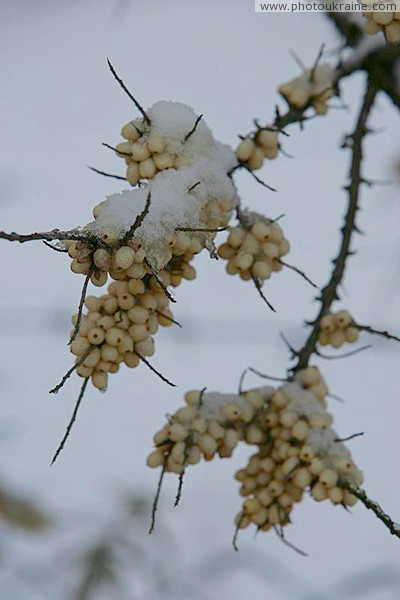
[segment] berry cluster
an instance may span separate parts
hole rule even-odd
[[[364,25],[364,31],[369,34],[376,34],[382,30],[388,43],[394,43],[400,42],[400,12],[389,12],[369,11],[362,14],[366,17],[366,21]]]
[[[328,107],[327,102],[334,94],[333,88],[334,74],[332,67],[328,64],[317,64],[314,68],[305,70],[300,76],[292,80],[281,85],[278,89],[279,93],[286,99],[290,106],[299,109],[304,109],[309,105],[313,106],[316,113],[322,115],[326,114]]]
[[[93,384],[97,389],[106,390],[109,373],[116,373],[122,363],[131,368],[138,366],[140,359],[154,355],[154,342],[152,336],[157,332],[159,325],[169,327],[173,322],[168,299],[154,276],[147,276],[144,280],[140,279],[113,282],[108,287],[108,293],[99,298],[92,296],[86,297],[85,304],[88,312],[82,318],[77,337],[71,342],[70,350],[76,356],[77,374],[84,378],[90,377]],[[75,315],[72,320],[75,326],[79,315]]]
[[[359,337],[359,330],[354,326],[352,316],[346,311],[342,310],[334,314],[327,314],[322,317],[320,327],[320,331],[318,341],[322,346],[330,345],[336,348],[341,347],[345,342],[354,343],[358,341]]]
[[[200,116],[196,115],[191,108],[181,103],[161,101],[152,106],[147,112],[147,118],[133,120],[122,127],[121,134],[125,141],[118,144],[115,149],[118,156],[124,158],[127,165],[126,176],[130,184],[134,186],[144,179],[151,180],[158,172],[173,168],[178,170],[183,166],[192,165],[200,156],[209,157],[216,151],[216,143],[208,127]]]
[[[274,159],[277,157],[280,147],[278,137],[278,131],[272,126],[267,126],[262,128],[259,128],[253,137],[247,137],[243,139],[237,148],[236,152],[236,156],[239,162],[251,170],[256,170],[262,167],[265,159]]]
[[[279,224],[255,212],[241,210],[239,218],[239,226],[231,228],[226,242],[218,247],[218,254],[222,259],[227,260],[226,271],[232,275],[238,274],[245,281],[253,279],[260,283],[270,278],[271,274],[282,269],[281,258],[289,252],[289,243],[285,238],[282,229]]]
[[[236,472],[236,479],[241,482],[240,495],[246,498],[236,520],[238,528],[244,528],[253,523],[265,531],[278,524],[285,525],[290,522],[290,514],[295,503],[300,502],[307,488],[316,501],[328,499],[334,504],[353,505],[357,498],[346,489],[347,485],[361,485],[363,477],[353,462],[349,452],[331,427],[333,418],[326,410],[326,396],[328,389],[316,367],[308,367],[278,389],[267,387],[252,390],[236,395],[192,391],[185,394],[186,407],[178,409],[168,422],[154,437],[156,449],[148,456],[147,465],[153,468],[162,466],[165,471],[182,475],[187,465],[198,463],[201,459],[210,460],[217,454],[223,458],[230,457],[239,441],[257,446],[257,451],[250,459],[246,467]]]

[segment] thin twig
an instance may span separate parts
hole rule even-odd
[[[203,398],[205,391],[206,393],[207,387],[204,387],[200,392],[199,401],[198,405],[200,409],[201,408],[203,404]]]
[[[68,250],[65,248],[59,248],[44,240],[43,239],[43,244],[55,251],[61,253],[68,253]]]
[[[338,254],[334,261],[334,267],[329,281],[322,290],[319,299],[321,304],[319,312],[313,324],[312,329],[303,347],[298,354],[298,362],[292,370],[293,374],[307,366],[311,355],[315,352],[318,341],[321,321],[324,315],[328,313],[333,302],[338,299],[338,288],[342,281],[345,271],[348,257],[351,253],[350,248],[355,226],[356,215],[359,208],[359,202],[361,179],[361,166],[363,155],[363,141],[367,131],[367,121],[377,94],[377,89],[370,80],[368,80],[364,97],[352,138],[353,142],[351,150],[352,154],[349,178],[350,182],[347,188],[349,197],[347,210],[342,231],[342,238]]]
[[[104,142],[102,142],[102,145],[107,148],[113,151],[122,156],[124,156],[132,158],[132,157],[131,153],[127,152],[124,152],[117,150],[118,149],[109,144]]]
[[[365,325],[354,324],[354,325],[358,330],[367,332],[368,333],[382,337],[383,337],[389,340],[392,340],[400,342],[400,337],[394,335],[389,333],[387,330],[377,330],[369,326]]]
[[[119,180],[127,181],[127,178],[122,176],[117,175],[102,171],[93,167],[88,165],[88,168],[94,172],[103,176],[116,179]]]
[[[196,187],[202,183],[203,182],[199,181],[194,184],[188,189],[188,193],[192,192]]]
[[[268,379],[274,381],[284,382],[287,381],[287,378],[283,378],[272,376],[262,373],[259,371],[251,367],[250,366],[248,370],[249,370],[258,376],[262,378]]]
[[[245,514],[244,511],[238,521],[234,534],[232,541],[232,544],[235,551],[238,551],[239,549],[237,545],[237,540],[239,532],[241,527],[240,527],[245,517]]]
[[[177,387],[176,384],[175,384],[170,381],[165,377],[157,370],[152,366],[148,360],[135,350],[135,353],[151,371],[155,373],[160,379],[172,387]]]
[[[95,347],[91,346],[88,349],[79,359],[66,373],[63,377],[59,384],[58,384],[53,388],[48,393],[57,394],[58,392],[64,385],[68,379],[74,372],[86,359]]]
[[[182,325],[177,321],[167,315],[166,315],[159,310],[157,308],[154,312],[165,318],[167,320],[175,324],[181,328],[182,328]]]
[[[283,532],[283,528],[280,528],[280,529],[276,526],[274,526],[274,530],[277,535],[282,542],[290,548],[295,551],[302,556],[306,557],[309,555],[308,554],[297,547],[286,539]]]
[[[318,289],[318,287],[305,273],[295,266],[287,263],[279,258],[279,263],[300,275],[303,278],[312,286],[317,289]]]
[[[84,304],[87,292],[88,284],[89,284],[90,278],[94,269],[93,264],[85,278],[81,293],[80,300],[78,308],[77,319],[73,332],[68,344],[70,345],[73,342],[77,336],[79,331],[82,319]]]
[[[210,228],[199,228],[183,227],[179,227],[175,228],[175,231],[192,232],[221,232],[230,229],[230,226],[224,226],[226,227]]]
[[[186,440],[184,451],[184,457],[182,470],[179,476],[177,492],[174,503],[174,507],[177,507],[181,499],[182,495],[183,484],[187,463],[188,456],[189,446],[188,442]]]
[[[63,449],[66,442],[71,432],[71,430],[76,419],[79,408],[82,400],[84,396],[85,391],[90,378],[88,376],[84,381],[81,388],[74,410],[72,416],[68,425],[65,433],[51,461],[50,466],[53,465],[56,460]]]
[[[244,379],[247,373],[248,369],[245,369],[242,373],[239,380],[238,387],[238,392],[240,396],[243,392],[243,387]]]
[[[196,130],[199,123],[203,117],[202,113],[201,115],[198,116],[192,128],[189,133],[186,134],[184,138],[184,142],[187,142],[189,138],[193,135]]]
[[[163,480],[166,470],[166,462],[167,458],[166,456],[159,479],[155,496],[153,501],[151,515],[151,522],[149,530],[150,535],[154,531],[156,516],[161,490]]]
[[[117,74],[113,66],[107,57],[107,62],[110,69],[114,77],[121,87],[132,101],[143,116],[148,125],[151,125],[151,121],[144,109],[141,105],[127,88],[124,83]]]
[[[176,303],[176,300],[168,290],[161,278],[156,270],[146,258],[145,258],[143,262],[147,265],[150,270],[152,274],[155,278],[158,284],[161,288],[164,293],[171,302]]]
[[[359,487],[354,487],[346,482],[341,482],[341,487],[348,491],[359,499],[364,505],[368,509],[372,510],[379,520],[385,525],[392,535],[394,535],[400,539],[400,524],[393,521],[393,520],[381,507],[377,502],[371,500],[363,489]]]
[[[372,347],[370,344],[361,347],[355,350],[341,354],[342,355],[326,355],[317,350],[315,352],[318,356],[324,359],[333,360],[351,357]]]
[[[277,312],[275,309],[267,299],[263,293],[261,289],[261,285],[260,284],[255,277],[252,277],[253,282],[259,294],[263,300],[267,305],[270,309],[272,311],[276,313]]]
[[[335,438],[334,441],[337,442],[344,442],[349,441],[357,437],[363,436],[364,434],[364,432],[360,432],[353,434],[345,438]]]
[[[87,232],[81,231],[77,229],[66,231],[62,231],[58,229],[54,229],[47,232],[38,232],[27,234],[21,234],[14,232],[8,233],[0,230],[0,239],[3,239],[7,241],[23,243],[31,241],[49,241],[49,242],[57,240],[62,241],[70,240],[75,241],[83,241],[96,246],[102,246],[106,245],[96,236]]]
[[[141,213],[137,215],[133,224],[129,229],[123,238],[121,243],[125,243],[133,238],[135,232],[142,224],[149,211],[150,206],[151,202],[151,191],[149,191],[146,200],[145,205]]]
[[[242,167],[243,168],[249,173],[252,175],[252,176],[257,182],[271,191],[276,192],[277,190],[269,185],[256,175],[253,170],[250,169],[250,168],[243,164]]]

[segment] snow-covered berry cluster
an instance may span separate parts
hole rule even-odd
[[[196,115],[190,107],[178,102],[159,101],[147,110],[147,118],[136,119],[127,123],[122,129],[121,134],[125,141],[116,146],[117,155],[125,159],[127,165],[126,178],[132,186],[145,179],[151,180],[158,172],[173,168],[178,169],[184,166],[190,166],[200,158],[212,159],[220,153],[222,145],[215,141],[210,130],[201,116]]]
[[[245,281],[253,279],[260,283],[270,278],[271,274],[282,269],[281,258],[289,252],[289,242],[285,239],[283,231],[279,224],[255,212],[249,211],[240,211],[239,226],[231,228],[226,242],[220,245],[218,249],[218,254],[222,259],[227,260],[226,271],[232,275],[238,274]]]
[[[256,170],[262,167],[265,159],[275,159],[278,155],[280,144],[279,146],[278,131],[272,126],[267,126],[258,129],[254,136],[244,138],[240,143],[236,150],[236,156],[239,162],[251,170]]]
[[[328,107],[327,102],[333,95],[334,71],[330,65],[325,63],[317,65],[311,69],[307,69],[298,77],[279,86],[278,91],[285,98],[289,105],[299,109],[303,109],[309,105],[313,106],[316,113],[322,115],[326,114]]]
[[[169,419],[167,424],[154,436],[155,450],[148,456],[147,465],[153,468],[162,466],[165,471],[182,474],[187,465],[198,463],[201,459],[210,460],[217,454],[223,458],[230,457],[240,440],[257,447],[257,451],[250,459],[246,467],[236,472],[236,479],[241,482],[240,494],[245,498],[241,511],[236,518],[237,528],[245,528],[251,523],[265,531],[278,524],[285,525],[290,522],[290,514],[294,505],[302,500],[305,489],[309,490],[313,498],[318,501],[328,499],[334,504],[353,505],[357,498],[346,489],[348,485],[359,486],[364,478],[355,465],[348,450],[331,427],[333,419],[326,409],[326,397],[328,389],[316,367],[308,367],[276,390],[270,387],[262,387],[238,394],[227,394],[192,391],[185,395],[186,406],[177,410]]]
[[[85,299],[87,314],[83,315],[77,335],[70,345],[71,352],[76,356],[77,374],[84,378],[90,377],[94,386],[102,390],[107,389],[108,373],[117,373],[121,362],[132,369],[138,366],[141,358],[154,355],[154,342],[152,336],[157,332],[159,325],[166,327],[173,325],[172,314],[169,308],[169,300],[154,277],[149,275],[145,280],[139,279],[129,279],[129,281],[115,281],[108,286],[108,293],[100,297],[90,296]],[[75,315],[72,320],[75,326],[79,315]]]
[[[345,342],[354,343],[358,341],[359,337],[359,330],[354,326],[354,322],[350,314],[347,311],[343,310],[336,313],[330,313],[323,316],[321,320],[318,342],[323,346],[330,345],[336,348],[341,347]]]
[[[369,34],[376,34],[382,30],[387,41],[387,42],[392,43],[400,42],[400,12],[390,12],[368,11],[363,13],[364,17],[366,17],[366,21],[364,25],[364,31]]]

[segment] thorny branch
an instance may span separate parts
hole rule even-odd
[[[366,325],[355,324],[354,326],[360,331],[364,331],[373,335],[377,335],[378,336],[383,337],[389,340],[394,340],[400,342],[400,337],[394,335],[389,333],[387,330],[381,330],[383,331],[378,330]]]
[[[85,393],[86,388],[90,378],[85,378],[80,391],[73,413],[64,435],[51,461],[50,466],[54,464],[64,447],[67,440],[71,432],[74,422],[75,422],[80,405]]]
[[[84,304],[86,298],[88,285],[90,280],[90,278],[94,269],[93,264],[85,278],[81,293],[76,322],[73,332],[69,341],[69,345],[74,341],[78,334],[80,327],[82,319]]]
[[[151,121],[144,109],[141,105],[128,89],[122,80],[118,75],[115,70],[109,59],[107,59],[107,62],[112,74],[121,87],[133,102],[137,108],[144,118],[146,122],[150,127]]]
[[[400,525],[392,520],[388,514],[384,512],[380,505],[376,502],[371,500],[363,489],[359,487],[354,487],[349,484],[342,482],[341,486],[347,490],[359,499],[363,504],[366,508],[372,510],[379,520],[385,525],[392,535],[394,535],[400,539]]]
[[[367,131],[367,121],[374,103],[378,90],[368,79],[366,83],[366,90],[354,132],[351,137],[352,141],[352,153],[349,177],[349,183],[346,187],[348,194],[348,205],[344,223],[341,230],[342,236],[340,247],[337,257],[333,261],[334,267],[329,281],[323,289],[318,299],[321,304],[319,312],[315,320],[312,324],[312,329],[302,349],[296,352],[298,358],[297,363],[291,370],[293,374],[307,366],[311,356],[315,351],[318,339],[322,317],[329,311],[333,302],[338,299],[338,288],[342,281],[345,271],[347,259],[351,254],[350,248],[353,234],[356,227],[356,216],[359,206],[360,187],[362,182],[361,169],[363,154],[363,141]]]
[[[57,394],[58,392],[64,385],[69,378],[75,371],[79,366],[83,364],[83,363],[92,351],[94,346],[90,346],[88,349],[79,359],[66,373],[63,377],[59,384],[58,384],[53,388],[48,393]]]
[[[151,191],[149,192],[146,199],[145,205],[142,212],[137,216],[133,224],[129,229],[125,235],[122,241],[123,243],[128,241],[132,239],[136,230],[141,226],[143,222],[149,211],[150,206],[151,202]]]

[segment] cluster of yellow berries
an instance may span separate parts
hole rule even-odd
[[[359,330],[354,326],[352,316],[346,311],[342,310],[334,314],[327,314],[322,317],[320,327],[320,331],[318,341],[322,346],[330,345],[336,348],[341,347],[345,342],[354,343],[358,341],[359,337]]]
[[[236,156],[239,162],[251,170],[256,170],[262,167],[265,159],[274,159],[278,156],[279,148],[278,131],[272,126],[267,126],[263,128],[259,128],[253,137],[247,137],[243,139],[236,150]]]
[[[300,109],[306,108],[309,104],[312,105],[316,113],[322,115],[326,114],[328,107],[327,103],[334,93],[333,89],[334,73],[332,67],[328,64],[317,64],[314,68],[305,70],[300,76],[292,80],[281,85],[278,89],[279,93],[286,99],[290,106]]]
[[[290,522],[290,514],[294,505],[302,500],[304,492],[307,488],[315,500],[320,501],[327,499],[336,504],[351,506],[356,503],[357,498],[345,488],[349,485],[359,486],[364,478],[355,465],[348,450],[331,427],[333,418],[326,410],[326,396],[328,389],[316,367],[309,367],[297,374],[293,381],[289,381],[276,390],[270,387],[255,389],[236,395],[192,391],[185,394],[186,406],[177,410],[169,419],[168,423],[154,436],[155,450],[148,456],[147,465],[153,468],[162,467],[168,472],[183,474],[186,465],[197,464],[201,459],[210,460],[217,454],[223,458],[231,456],[239,441],[257,446],[257,451],[250,459],[246,467],[236,472],[236,479],[241,483],[240,494],[245,498],[241,511],[236,518],[237,528],[245,528],[251,523],[265,531],[278,524],[285,525]]]
[[[109,373],[117,373],[121,362],[132,369],[139,365],[141,357],[148,357],[154,355],[154,342],[152,336],[157,332],[159,325],[166,327],[173,325],[172,314],[169,308],[169,301],[154,276],[148,276],[146,280],[134,279],[113,282],[108,287],[108,293],[100,297],[90,296],[84,301],[88,312],[82,318],[77,337],[71,342],[70,350],[76,356],[77,374],[84,378],[90,377],[93,384],[97,389],[106,390]],[[75,326],[78,314],[71,319]]]
[[[127,141],[119,143],[116,147],[116,151],[118,155],[124,158],[127,165],[126,176],[130,184],[134,186],[142,179],[152,179],[157,172],[171,168],[178,168],[183,165],[178,155],[168,146],[168,140],[161,136],[156,134],[152,134],[150,128],[144,120],[135,119],[122,127],[121,134]]]
[[[272,273],[282,270],[281,258],[289,252],[289,242],[285,239],[283,231],[279,224],[255,212],[247,211],[241,211],[239,219],[239,225],[230,229],[227,241],[218,247],[218,254],[222,259],[227,260],[226,271],[232,275],[238,274],[245,281],[254,279],[261,283],[270,277]]]
[[[400,42],[400,12],[389,12],[370,11],[362,13],[367,19],[364,26],[364,31],[369,34],[376,34],[382,30],[388,43],[394,43]]]
[[[97,287],[102,287],[107,281],[109,275],[116,280],[127,278],[134,279],[141,279],[149,270],[143,262],[145,258],[145,252],[141,246],[141,241],[136,239],[125,243],[119,241],[111,227],[108,231],[104,231],[100,238],[105,245],[97,248],[89,243],[84,241],[71,241],[66,244],[69,256],[73,259],[69,268],[75,273],[87,275],[90,273],[90,279],[93,285]]]

